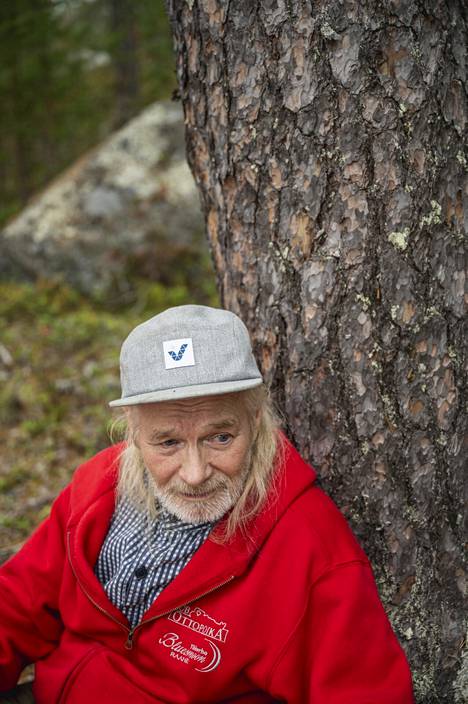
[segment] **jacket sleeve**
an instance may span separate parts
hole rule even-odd
[[[404,654],[392,630],[379,598],[370,566],[366,562],[357,560],[336,567],[327,572],[313,585],[302,616],[279,655],[271,671],[269,692],[275,697],[290,704],[409,704],[414,703],[410,671]]]
[[[34,662],[48,654],[57,644],[63,627],[58,612],[58,597],[65,554],[65,527],[69,501],[69,487],[55,500],[50,516],[38,527],[19,552],[0,568],[0,692],[14,687],[23,668],[29,663]]]

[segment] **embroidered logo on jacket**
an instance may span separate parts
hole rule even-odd
[[[163,341],[163,349],[165,368],[168,369],[195,365],[193,346],[192,338],[184,338],[180,339]]]
[[[204,638],[210,650],[210,653],[204,648],[192,643],[188,646],[184,644],[177,633],[170,632],[159,638],[159,643],[165,647],[170,649],[170,656],[187,664],[203,664],[203,667],[194,667],[199,672],[210,672],[217,668],[221,659],[221,653],[219,647],[214,643],[206,638]]]
[[[225,622],[216,620],[210,616],[202,608],[186,606],[169,614],[167,618],[174,623],[193,632],[191,636],[186,632],[181,634],[172,631],[166,633],[158,639],[158,643],[168,649],[170,657],[193,667],[196,671],[205,673],[214,671],[220,664],[222,654],[219,646],[215,641],[225,644],[229,631]]]
[[[221,642],[225,642],[229,631],[226,627],[226,623],[217,621],[211,617],[202,609],[198,607],[190,607],[188,606],[171,613],[168,618],[175,623],[183,626],[199,633],[209,638],[217,640]]]

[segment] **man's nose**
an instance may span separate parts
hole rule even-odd
[[[179,470],[179,475],[188,485],[195,486],[201,484],[211,476],[212,470],[202,449],[197,447],[192,447],[188,446],[185,451],[181,466]]]

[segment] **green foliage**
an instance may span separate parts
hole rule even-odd
[[[0,492],[6,492],[10,490],[14,487],[26,480],[30,478],[31,474],[24,466],[21,465],[17,466],[13,466],[6,477],[0,477]]]
[[[43,323],[49,319],[80,308],[84,301],[79,293],[57,280],[40,280],[36,283],[25,283],[21,285],[9,282],[0,282],[0,320],[12,322],[19,319],[26,320],[35,320],[39,317]]]

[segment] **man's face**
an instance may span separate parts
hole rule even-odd
[[[251,446],[253,439],[241,393],[220,395],[140,405],[135,409],[133,419],[138,429],[137,442],[145,465],[153,478],[156,495],[163,507],[181,520],[195,524],[218,520],[237,502],[242,492],[250,467]]]

